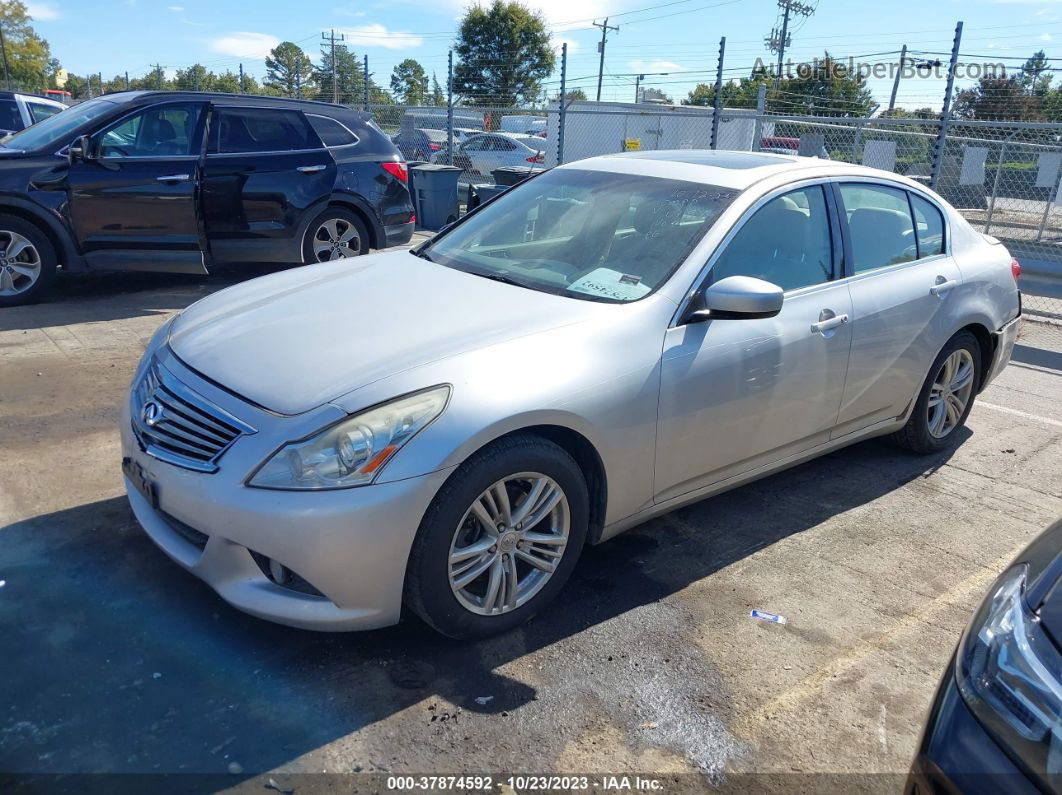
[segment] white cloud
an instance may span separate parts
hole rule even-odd
[[[561,54],[562,46],[563,44],[567,44],[567,54],[569,58],[579,51],[579,43],[573,40],[564,38],[553,38],[552,43],[553,47],[558,56]]]
[[[666,60],[647,60],[638,59],[628,62],[631,70],[643,73],[677,72],[686,70],[685,66]]]
[[[185,10],[183,6],[176,5],[172,5],[167,7],[169,11],[181,13]]]
[[[361,26],[338,29],[345,37],[345,42],[353,46],[368,47],[379,47],[399,50],[419,47],[423,42],[423,38],[415,34],[398,31],[390,31],[384,25],[376,23]]]
[[[1038,40],[1047,42],[1051,41],[1053,37],[1050,33],[1043,33],[1038,36]]]
[[[27,4],[27,13],[36,21],[49,21],[59,19],[62,15],[59,9],[47,2],[31,2]]]
[[[271,49],[275,48],[280,42],[278,38],[268,34],[253,32],[235,32],[214,38],[208,41],[209,48],[216,53],[237,58],[243,58],[256,60],[265,58]]]

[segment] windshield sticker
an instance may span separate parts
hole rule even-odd
[[[568,289],[573,291],[610,298],[615,300],[626,301],[638,299],[650,292],[651,287],[641,282],[641,277],[622,273],[606,268],[598,268],[569,285]]]

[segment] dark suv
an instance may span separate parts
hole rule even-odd
[[[310,263],[352,256],[411,240],[414,220],[404,161],[387,136],[365,114],[333,104],[255,96],[182,92],[128,92],[103,96],[77,105],[0,141],[0,307],[35,301],[46,292],[60,263],[65,270],[98,269],[206,273],[208,264],[223,262]]]

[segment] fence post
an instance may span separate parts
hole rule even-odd
[[[559,126],[557,144],[557,153],[558,165],[564,164],[564,142],[566,111],[567,102],[566,97],[566,73],[567,51],[567,42],[562,43],[561,73],[558,117]]]
[[[762,130],[766,104],[766,85],[761,84],[758,89],[756,112],[753,131],[752,151],[760,151],[762,142]]]
[[[930,187],[935,189],[939,179],[945,149],[947,133],[950,122],[951,102],[963,26],[963,22],[959,21],[956,27],[947,80],[939,132],[934,152],[933,163],[931,172]]]
[[[991,225],[994,212],[994,206],[997,195],[998,185],[1006,148],[1011,139],[1019,132],[1016,130],[1006,137],[1002,142],[998,159],[996,171],[994,176],[991,196],[988,204],[985,221],[984,230],[984,234],[988,233]]]
[[[451,48],[448,52],[447,103],[447,164],[452,166],[454,163],[454,123],[453,100],[453,52]]]
[[[363,110],[368,113],[369,109],[369,100],[370,92],[369,94],[370,79],[368,59],[368,55],[364,54],[364,97]]]
[[[723,68],[726,38],[725,36],[720,39],[716,81],[715,90],[715,99],[712,123],[710,147],[712,150],[718,149],[718,138],[722,109]]]

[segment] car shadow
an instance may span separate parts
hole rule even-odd
[[[586,551],[554,608],[519,629],[487,641],[468,643],[445,640],[413,617],[392,628],[364,633],[322,634],[283,627],[249,617],[227,606],[205,585],[169,561],[140,530],[122,496],[29,519],[2,529],[0,620],[5,628],[0,753],[8,773],[101,771],[224,773],[231,752],[247,775],[275,768],[434,696],[459,708],[433,713],[430,720],[458,720],[458,713],[512,713],[538,698],[537,687],[503,672],[523,657],[664,599],[761,549],[878,498],[943,466],[950,453],[917,458],[871,440],[654,520]],[[387,770],[387,759],[352,759],[352,770]],[[609,649],[620,654],[627,625]]]

